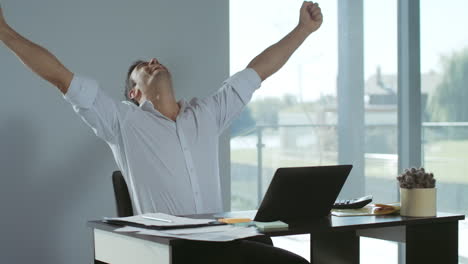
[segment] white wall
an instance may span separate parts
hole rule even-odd
[[[1,171],[0,198],[0,263],[81,263],[90,263],[92,255],[90,230],[86,226],[86,220],[115,215],[115,210],[111,182],[111,172],[117,168],[107,145],[94,136],[93,132],[85,125],[62,98],[58,90],[26,69],[6,47],[0,45],[0,82],[1,99],[0,108],[0,167]],[[136,59],[156,57],[172,71],[177,97],[206,96],[217,89],[228,75],[228,20],[228,0],[175,1],[165,0],[136,0],[132,1],[116,0],[42,0],[38,1],[2,0],[4,13],[10,25],[23,35],[50,50],[72,71],[97,79],[105,91],[118,100],[123,99],[123,84],[128,66]],[[222,156],[221,168],[228,171],[229,160]],[[225,145],[222,153],[229,155]]]

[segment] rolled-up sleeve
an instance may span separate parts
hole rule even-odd
[[[215,116],[219,133],[222,133],[241,112],[245,106],[251,99],[253,94],[261,85],[261,79],[257,73],[252,68],[247,68],[230,77],[224,82],[222,87],[214,94],[204,99],[205,104]]]
[[[86,109],[91,107],[96,97],[98,88],[98,83],[94,80],[75,75],[73,78],[69,88],[67,92],[64,96],[65,100],[69,102],[73,107]]]
[[[224,82],[225,85],[230,86],[238,93],[244,104],[244,105],[248,103],[256,89],[258,89],[261,85],[261,79],[257,73],[251,68],[246,68],[246,69],[235,74]]]
[[[97,136],[108,142],[112,142],[118,132],[119,126],[119,121],[122,115],[122,110],[119,106],[120,104],[105,94],[100,88],[97,82],[94,80],[75,75],[66,94],[64,95],[64,99],[72,105],[75,111],[94,132]]]

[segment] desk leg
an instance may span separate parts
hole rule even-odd
[[[355,231],[345,231],[343,232],[334,232],[314,234],[311,235],[311,263],[318,264],[330,263],[337,264],[359,264],[359,245],[360,241]]]
[[[412,225],[408,225],[406,228],[406,264],[410,264],[423,263],[428,264],[433,263],[456,264],[458,263],[458,221],[453,221],[455,222]]]

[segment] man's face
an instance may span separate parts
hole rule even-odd
[[[166,67],[159,63],[157,59],[153,58],[147,62],[143,62],[137,65],[133,71],[131,75],[132,80],[135,81],[136,85],[134,89],[139,89],[143,93],[147,93],[153,90],[158,88],[158,86],[167,85],[171,85],[171,76],[169,72]]]

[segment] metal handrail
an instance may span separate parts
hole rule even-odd
[[[253,128],[248,130],[248,133],[242,133],[245,134],[249,134],[255,131],[257,136],[257,145],[256,143],[257,151],[257,192],[258,204],[260,204],[262,197],[263,181],[262,183],[263,165],[263,152],[262,150],[265,145],[263,142],[263,130],[270,128],[274,129],[283,128],[335,128],[339,125],[335,124],[258,124]],[[427,128],[444,127],[468,127],[468,122],[423,122],[421,126]],[[367,124],[364,128],[385,127],[397,127],[397,124]],[[424,138],[422,143],[425,143]]]

